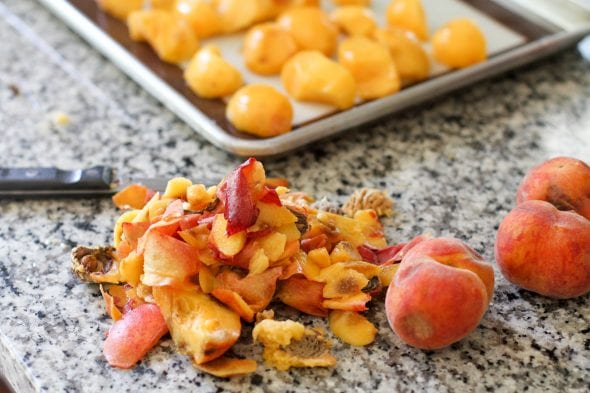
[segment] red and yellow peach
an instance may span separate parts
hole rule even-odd
[[[492,297],[494,285],[494,273],[491,265],[485,262],[480,255],[459,240],[451,238],[432,238],[420,242],[410,249],[403,259],[399,268],[387,291],[385,305],[389,324],[400,339],[410,345],[424,349],[438,349],[449,345],[462,339],[476,328],[484,314]]]

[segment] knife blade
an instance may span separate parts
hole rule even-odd
[[[110,196],[119,191],[129,184],[138,183],[157,191],[164,191],[169,179],[157,178],[125,178],[119,177],[116,170],[108,166],[95,166],[90,168],[65,170],[54,167],[24,167],[0,168],[0,198],[58,197],[93,197]]]

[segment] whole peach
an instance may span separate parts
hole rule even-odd
[[[452,238],[432,238],[420,242],[407,253],[387,291],[385,303],[387,317],[392,330],[407,344],[424,349],[438,349],[449,345],[462,339],[475,329],[486,311],[493,293],[494,283],[494,274],[492,266],[484,261],[482,257],[460,240]]]
[[[517,193],[517,205],[529,200],[544,200],[554,205],[560,210],[573,210],[590,220],[590,166],[579,160],[569,157],[557,157],[546,161],[529,171],[519,186]]]
[[[577,213],[558,210],[554,205],[544,201],[526,201],[515,208],[504,218],[497,232],[495,251],[497,262],[504,276],[511,282],[523,288],[549,297],[566,299],[583,295],[590,292],[590,221]]]

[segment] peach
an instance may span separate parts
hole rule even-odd
[[[545,201],[527,201],[521,203],[504,218],[497,232],[495,249],[497,262],[503,275],[511,282],[523,288],[549,297],[565,299],[580,296],[590,292],[590,221],[576,213],[558,210],[555,206]]]
[[[475,329],[483,316],[492,297],[494,284],[494,275],[492,266],[484,261],[476,252],[459,240],[451,238],[434,238],[420,241],[405,255],[388,289],[385,302],[387,318],[391,327],[401,340],[412,346],[424,349],[438,349],[449,345],[462,339]]]
[[[573,210],[590,220],[590,166],[579,160],[568,157],[557,157],[544,162],[531,170],[522,181],[517,192],[517,205],[529,200],[544,200],[554,205],[560,210]]]

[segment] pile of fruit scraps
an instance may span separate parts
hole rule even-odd
[[[256,361],[232,358],[223,355],[240,337],[242,323],[255,323],[253,339],[264,346],[264,360],[270,365],[282,370],[297,367],[332,366],[337,361],[330,353],[330,341],[321,329],[309,328],[298,322],[275,320],[271,302],[278,301],[310,315],[329,318],[329,326],[335,336],[352,345],[365,345],[373,342],[377,329],[362,314],[370,300],[388,285],[396,268],[401,244],[388,248],[376,210],[391,215],[391,201],[377,190],[364,190],[354,194],[344,209],[350,216],[312,208],[312,198],[302,193],[288,191],[282,179],[267,179],[262,164],[251,158],[230,173],[218,186],[206,187],[183,178],[171,179],[163,195],[139,185],[130,186],[113,197],[115,204],[126,209],[115,224],[113,247],[76,247],[72,252],[73,272],[84,281],[100,283],[107,312],[115,321],[104,344],[104,355],[111,366],[123,368],[132,368],[168,331],[179,352],[189,356],[197,368],[218,376],[240,375],[256,371]]]

